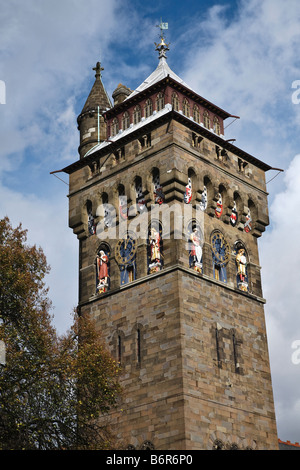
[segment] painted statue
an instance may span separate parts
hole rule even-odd
[[[232,210],[232,212],[230,218],[230,222],[233,227],[235,227],[238,221],[238,215],[237,210],[236,203],[234,200],[234,206]]]
[[[237,271],[238,281],[238,285],[241,290],[246,291],[248,290],[247,273],[247,260],[245,254],[245,250],[244,248],[240,248],[237,253],[236,258]]]
[[[97,293],[102,293],[107,291],[108,289],[108,281],[109,277],[108,268],[109,259],[108,257],[102,249],[97,256],[97,261],[96,259],[97,267],[98,282],[97,287]]]
[[[125,220],[126,219],[128,218],[127,198],[126,196],[119,196],[119,209],[121,218]]]
[[[244,225],[244,228],[245,232],[249,233],[252,229],[252,219],[250,210],[248,207],[248,213],[246,217],[246,221]]]
[[[215,210],[215,213],[216,217],[220,218],[222,214],[223,210],[223,208],[222,197],[220,193],[219,193],[218,197],[217,206]]]
[[[88,215],[88,228],[90,235],[94,235],[96,232],[96,228],[94,218],[92,214],[91,208],[90,210],[89,208]]]
[[[188,184],[186,186],[186,190],[184,196],[184,201],[187,205],[188,204],[191,202],[192,196],[192,183],[190,178],[188,178]]]
[[[206,186],[204,186],[201,198],[200,207],[201,210],[204,211],[206,210],[207,206],[207,190]]]
[[[159,231],[158,231],[153,227],[152,226],[149,237],[150,251],[150,256],[149,271],[150,273],[158,271],[161,269],[161,261],[162,257],[161,248],[161,237]]]
[[[191,264],[197,272],[202,272],[202,252],[201,241],[198,229],[195,227],[192,232],[190,236],[191,244],[191,250],[190,255],[192,259]]]

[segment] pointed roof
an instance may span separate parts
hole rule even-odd
[[[166,55],[165,51],[169,50],[168,44],[166,44],[162,36],[159,44],[155,43],[156,49],[159,53],[159,62],[157,67],[144,82],[129,95],[126,99],[130,99],[137,94],[145,90],[161,80],[169,76],[174,80],[185,87],[191,89],[179,76],[172,71],[168,64],[166,59]]]
[[[161,80],[169,76],[177,82],[187,88],[190,88],[182,79],[171,70],[165,58],[163,56],[159,61],[159,63],[157,67],[146,80],[127,97],[126,100],[131,98],[135,95],[145,90]]]
[[[92,69],[96,71],[95,76],[96,79],[88,97],[82,110],[81,114],[85,113],[92,109],[94,109],[99,106],[101,113],[112,107],[112,104],[101,79],[101,73],[104,69],[98,61],[95,67]]]

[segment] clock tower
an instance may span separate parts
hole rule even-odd
[[[128,449],[194,450],[219,449],[278,449],[277,436],[265,322],[258,247],[257,241],[269,223],[265,174],[272,167],[234,145],[224,137],[224,120],[236,117],[202,97],[169,68],[166,56],[168,46],[162,34],[160,43],[155,45],[159,55],[158,65],[151,75],[133,91],[120,84],[112,96],[118,97],[112,106],[101,79],[100,64],[96,68],[96,81],[85,107],[78,120],[81,138],[79,150],[80,158],[62,170],[69,175],[69,224],[79,239],[79,314],[93,317],[110,350],[122,367],[123,402],[119,411],[112,411],[108,418],[120,442]]]

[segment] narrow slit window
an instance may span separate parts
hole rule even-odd
[[[122,339],[120,335],[118,335],[117,346],[117,350],[118,362],[120,365],[122,358]]]
[[[240,365],[238,360],[237,347],[237,342],[236,337],[234,332],[232,332],[232,336],[233,352],[234,361],[235,369],[238,372],[240,368]]]
[[[136,335],[136,339],[137,357],[137,363],[140,364],[141,362],[141,333],[140,329],[137,329]]]

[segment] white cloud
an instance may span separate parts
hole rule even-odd
[[[23,229],[27,229],[28,244],[41,246],[46,256],[47,261],[51,268],[51,273],[45,277],[46,285],[50,287],[49,296],[53,305],[54,323],[59,333],[63,333],[70,325],[72,309],[77,305],[78,298],[77,294],[78,276],[78,247],[76,238],[67,226],[68,202],[66,196],[66,191],[62,188],[63,184],[56,179],[53,183],[53,197],[50,201],[32,194],[23,194],[0,186],[1,218],[7,214],[14,228],[22,222]]]
[[[0,157],[0,217],[7,215],[15,227],[22,221],[23,228],[28,230],[28,241],[41,246],[51,267],[51,272],[46,281],[50,288],[49,296],[53,302],[56,328],[62,333],[69,324],[69,314],[77,303],[78,267],[78,253],[77,240],[68,226],[68,187],[48,173],[53,170],[59,169],[78,158],[77,149],[79,142],[76,118],[80,111],[75,109],[78,97],[82,94],[87,99],[89,78],[94,81],[91,68],[100,57],[100,47],[107,55],[106,46],[115,30],[118,19],[116,13],[117,0],[88,0],[84,2],[73,0],[38,2],[34,0],[23,2],[12,0],[1,4],[0,17],[1,38],[0,51],[0,78],[6,84],[6,104],[0,106],[0,138],[1,142]],[[67,182],[67,175],[59,175]]]
[[[290,160],[297,151],[294,141],[282,145],[283,138],[291,137],[291,130],[295,129],[295,120],[299,118],[300,107],[293,106],[291,101],[292,91],[292,82],[300,77],[298,55],[300,44],[299,20],[300,16],[300,2],[292,0],[285,2],[278,0],[251,0],[241,2],[237,14],[229,21],[225,8],[213,8],[207,16],[199,22],[195,21],[189,33],[189,51],[184,62],[185,66],[184,80],[203,96],[235,115],[241,116],[241,120],[230,126],[226,132],[227,138],[236,138],[238,146],[252,153],[259,153],[259,157],[275,166],[282,162],[282,154],[273,151],[281,147],[286,160]],[[280,146],[274,146],[274,139]],[[176,44],[180,43],[180,36]]]
[[[299,432],[300,410],[297,402],[300,392],[300,383],[299,379],[300,365],[294,364],[292,360],[293,349],[292,345],[295,340],[300,340],[300,292],[299,288],[300,248],[298,241],[298,235],[300,228],[300,219],[298,215],[298,208],[300,197],[300,156],[296,154],[284,176],[282,189],[275,197],[270,207],[270,217],[272,221],[272,230],[263,235],[260,245],[263,286],[267,303],[265,308],[274,391],[278,424],[281,439],[299,442]]]

